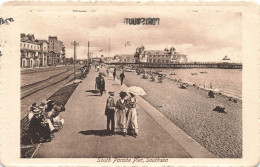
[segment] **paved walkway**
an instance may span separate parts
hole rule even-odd
[[[152,107],[149,103],[145,102],[142,98],[138,98],[139,107],[138,114],[139,134],[137,138],[130,136],[123,137],[122,135],[108,136],[104,135],[106,127],[106,116],[104,115],[106,100],[109,94],[105,94],[101,97],[91,91],[95,89],[95,77],[99,74],[92,69],[91,70],[87,77],[77,88],[66,104],[66,112],[61,114],[65,121],[63,129],[59,132],[55,134],[55,138],[50,143],[43,143],[36,152],[33,157],[36,158],[87,158],[110,157],[130,157],[128,158],[139,157],[185,158],[196,157],[211,157],[213,156],[201,146],[174,125],[158,111]],[[114,81],[110,77],[105,77],[106,83],[106,88],[107,92],[111,90],[115,91],[115,101],[119,98],[118,92],[127,89],[125,85],[121,86],[118,80]]]

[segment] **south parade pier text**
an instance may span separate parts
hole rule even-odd
[[[168,158],[99,158],[98,157],[97,162],[102,163],[146,163],[153,162],[151,163],[162,162],[168,162]]]

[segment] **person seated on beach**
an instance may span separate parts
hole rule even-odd
[[[158,75],[158,82],[161,83],[162,83],[163,79],[162,75]]]
[[[211,98],[216,98],[216,93],[214,91],[210,90],[208,93],[208,96]]]
[[[210,85],[210,89],[214,88],[213,87],[211,82]]]
[[[207,85],[205,81],[204,82],[204,87],[205,89]]]
[[[154,82],[155,80],[155,78],[152,74],[151,76],[151,81]]]
[[[182,83],[180,87],[183,89],[186,89],[188,86],[188,84],[186,83]]]
[[[109,69],[106,69],[107,75],[108,77],[109,75]]]

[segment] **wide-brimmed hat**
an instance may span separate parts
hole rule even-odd
[[[45,99],[40,102],[42,104],[46,104],[50,101],[52,100],[50,100]]]
[[[126,92],[122,91],[119,93],[121,97],[121,95],[124,96],[128,96]]]
[[[114,95],[114,91],[109,91],[108,94],[113,95]]]
[[[130,95],[134,95],[134,96],[136,95],[132,92],[129,92]]]
[[[33,114],[39,114],[43,111],[38,108],[34,108],[32,111]]]

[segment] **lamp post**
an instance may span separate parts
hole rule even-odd
[[[76,76],[76,65],[75,67],[76,61],[76,46],[79,46],[79,42],[78,44],[75,40],[74,42],[70,42],[72,43],[70,44],[74,46],[74,79]]]

